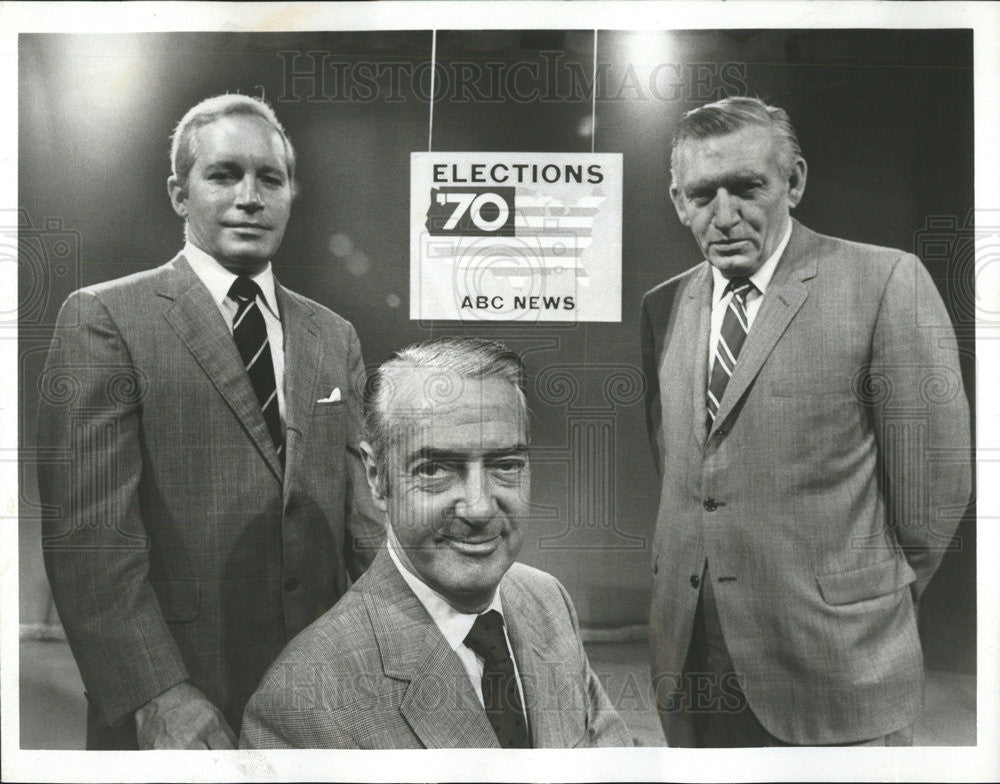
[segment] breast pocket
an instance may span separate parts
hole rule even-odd
[[[791,376],[773,380],[771,386],[771,393],[776,397],[797,397],[806,398],[853,394],[853,375],[836,373],[828,376],[822,375],[809,375]]]
[[[342,447],[346,438],[347,415],[345,402],[318,402],[314,405],[312,418],[307,431],[304,435],[307,441],[312,447],[324,451],[329,449]]]
[[[322,402],[318,401],[314,406],[313,413],[314,416],[333,416],[342,415],[346,407],[344,401],[328,402],[324,401]]]

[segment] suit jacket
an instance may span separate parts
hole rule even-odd
[[[383,548],[366,574],[333,609],[294,640],[276,661],[249,702],[244,717],[241,748],[421,748],[498,747],[497,739],[461,662]],[[508,632],[523,688],[533,747],[632,746],[631,737],[591,669],[579,637],[577,619],[568,595],[555,577],[521,564],[514,564],[502,580],[499,590]]]
[[[327,309],[276,284],[285,345],[286,461],[282,467],[233,339],[215,302],[181,254],[164,266],[75,292],[62,307],[41,385],[39,440],[50,456],[39,468],[45,559],[53,595],[89,696],[91,745],[134,743],[133,711],[148,700],[185,679],[204,692],[237,731],[244,705],[264,671],[290,639],[330,607],[370,562],[383,531],[378,512],[372,507],[357,449],[362,419],[358,394],[364,383],[363,360],[353,326]],[[124,727],[118,740],[94,738],[96,728]],[[341,389],[341,403],[318,403],[336,388]]]
[[[711,431],[706,426],[705,398],[712,276],[707,261],[645,294],[642,310],[642,339],[650,436],[663,480],[654,544],[651,641],[662,719],[669,743],[683,743],[685,729],[677,691],[690,639],[703,563],[708,560],[725,640],[752,709],[769,733],[794,744],[828,744],[878,737],[913,723],[922,706],[923,668],[913,602],[933,575],[964,511],[970,492],[969,415],[952,327],[934,284],[918,259],[902,252],[821,236],[796,223],[745,342]]]

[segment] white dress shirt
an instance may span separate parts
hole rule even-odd
[[[284,366],[283,332],[276,299],[274,278],[270,261],[264,270],[249,277],[258,285],[263,295],[265,307],[258,307],[264,318],[274,371],[280,419],[283,427],[285,422],[285,399],[283,387]],[[184,255],[195,273],[208,290],[224,318],[230,332],[233,333],[233,322],[239,305],[227,295],[237,276],[218,263],[214,258],[188,241],[183,250]]]
[[[398,544],[390,528],[387,537],[387,548],[391,559],[407,584],[417,597],[461,662],[481,704],[485,705],[482,690],[482,679],[485,660],[463,643],[479,615],[475,613],[463,613],[455,609],[442,595],[431,588],[402,564],[397,554]],[[513,664],[522,706],[524,706],[524,694],[517,663],[513,655],[505,618],[503,629],[508,651]],[[497,589],[490,604],[482,612],[494,610],[504,615]],[[529,727],[525,708],[525,726]]]
[[[789,242],[792,226],[790,218],[783,238],[773,253],[755,273],[748,278],[758,290],[749,292],[746,299],[746,308],[748,320],[748,330],[752,325],[759,310],[765,293],[779,260]],[[710,377],[723,320],[733,295],[732,291],[724,292],[729,281],[716,267],[712,265],[713,285],[710,338],[708,345],[708,372]]]

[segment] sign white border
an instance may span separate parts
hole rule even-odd
[[[476,324],[530,323],[535,324],[620,324],[622,320],[622,235],[623,157],[621,152],[523,152],[468,151],[415,151],[410,153],[410,201],[409,208],[410,250],[410,321],[438,320]],[[489,189],[510,190],[514,200],[497,225],[510,221],[515,231],[512,235],[492,234],[483,225],[469,233],[447,231],[465,213],[468,223],[477,223],[476,201],[492,196],[507,210],[506,203]],[[441,188],[440,199],[455,199],[446,206],[432,204],[431,195]],[[431,233],[428,223],[432,214],[444,225]],[[493,179],[494,166],[498,167],[500,180]],[[547,177],[546,171],[558,173],[554,180]],[[578,182],[567,171],[575,168]]]

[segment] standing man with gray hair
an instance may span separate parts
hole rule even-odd
[[[244,704],[267,667],[288,641],[334,603],[369,564],[382,533],[381,515],[370,502],[359,448],[364,365],[354,327],[324,307],[280,286],[270,263],[283,238],[295,191],[295,151],[270,107],[259,99],[223,94],[199,103],[186,114],[174,132],[169,193],[174,210],[185,222],[186,245],[174,259],[162,267],[80,290],[69,297],[60,314],[42,382],[39,444],[69,458],[40,463],[39,482],[45,514],[43,550],[53,595],[88,694],[87,748],[228,748],[235,744]]]
[[[363,446],[371,496],[389,519],[387,542],[368,571],[333,609],[292,642],[272,667],[247,706],[240,746],[256,748],[444,748],[467,747],[540,748],[632,745],[632,739],[590,667],[580,639],[576,614],[564,587],[551,575],[515,562],[524,537],[530,502],[527,412],[522,361],[500,344],[471,338],[449,338],[404,349],[376,372],[367,407],[368,441]]]
[[[952,325],[931,278],[915,255],[815,234],[789,216],[804,194],[807,168],[787,113],[753,98],[731,98],[695,109],[683,118],[673,140],[671,196],[680,221],[690,228],[706,261],[646,293],[641,313],[649,432],[662,482],[653,556],[654,588],[651,616],[653,674],[663,726],[671,746],[744,746],[841,744],[908,745],[922,706],[924,677],[915,603],[936,570],[963,513],[971,489],[969,416]]]

